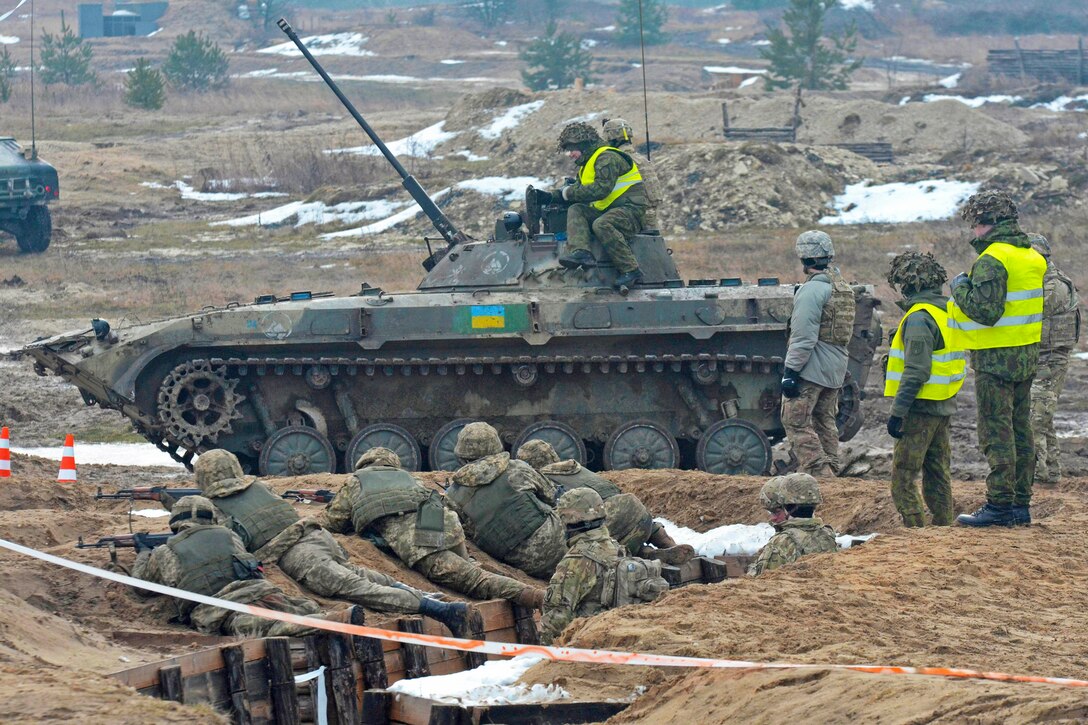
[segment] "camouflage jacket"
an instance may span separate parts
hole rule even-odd
[[[1071,349],[1079,340],[1081,318],[1078,291],[1072,280],[1059,270],[1050,260],[1044,278],[1044,316],[1042,330],[1041,352],[1047,352],[1054,349]]]
[[[423,546],[416,543],[416,512],[410,511],[402,514],[383,517],[372,524],[373,532],[354,532],[361,536],[371,533],[381,536],[398,557],[410,567],[425,557],[438,551],[458,548],[465,540],[465,533],[455,512],[447,507],[443,512],[444,542],[442,547]],[[321,514],[315,517],[314,521],[333,533],[349,533],[354,531],[352,513],[356,500],[364,494],[358,478],[352,475]]]
[[[917,395],[930,377],[933,351],[945,346],[939,327],[931,315],[923,309],[909,317],[902,332],[905,355],[905,366],[891,410],[891,416],[906,417],[909,412],[937,416],[950,416],[956,412],[956,397],[942,401],[918,399]],[[929,288],[896,303],[905,312],[918,303],[930,304],[943,309],[947,300],[940,290]]]
[[[800,372],[803,379],[827,388],[838,388],[842,386],[847,371],[848,355],[846,346],[833,344],[819,340],[825,306],[832,298],[831,274],[840,275],[837,269],[809,272],[808,279],[796,290],[789,328],[790,332],[787,352],[784,364],[786,368]]]
[[[993,243],[1000,242],[1023,248],[1030,248],[1030,242],[1015,220],[998,223],[988,234],[971,241],[972,246],[979,255],[974,264],[967,282],[957,286],[952,295],[960,309],[971,319],[984,325],[994,325],[1001,317],[1004,311],[1007,292],[1008,275],[1003,264],[995,258],[982,253]],[[1030,379],[1035,375],[1039,352],[1039,344],[971,351],[971,366],[975,371],[989,374],[1018,383]]]
[[[246,638],[278,635],[285,636],[302,636],[313,633],[313,630],[297,625],[281,623],[249,616],[244,618],[249,624],[240,626],[234,611],[201,603],[193,609],[190,615],[191,625],[202,633],[242,636]],[[218,592],[217,598],[242,604],[249,604],[299,615],[319,615],[321,611],[317,603],[304,597],[289,596],[269,581],[262,579],[233,582]]]
[[[622,152],[606,151],[598,156],[594,164],[594,183],[585,186],[577,182],[566,190],[566,200],[572,203],[588,203],[606,198],[612,191],[619,177],[631,170],[632,160]],[[634,206],[643,209],[650,204],[642,183],[637,183],[614,201],[610,208],[621,206]],[[588,159],[597,149],[588,150],[585,158]]]
[[[557,566],[546,591],[543,607],[541,638],[542,644],[550,644],[574,618],[600,613],[605,608],[602,602],[601,590],[607,570],[604,562],[613,562],[623,555],[620,545],[612,538],[606,525],[571,537],[567,553]]]
[[[747,574],[753,576],[775,569],[795,561],[804,555],[837,551],[834,531],[824,525],[818,517],[791,519],[776,527],[777,532],[760,552],[755,562],[750,565]]]

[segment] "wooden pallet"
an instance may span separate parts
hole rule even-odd
[[[628,702],[556,702],[536,704],[484,705],[480,706],[448,704],[434,700],[382,690],[369,690],[364,693],[362,725],[473,725],[480,723],[538,724],[543,723],[585,723],[602,722],[628,707]]]
[[[892,145],[886,142],[873,142],[871,143],[843,143],[833,144],[835,147],[844,149],[867,158],[877,163],[894,163],[894,155]]]
[[[1061,50],[1022,50],[1017,42],[1014,49],[992,49],[987,52],[987,67],[991,74],[1052,81],[1067,81],[1082,85],[1088,82],[1088,54],[1085,50],[1083,40],[1078,38],[1078,48]]]

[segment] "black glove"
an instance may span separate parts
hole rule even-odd
[[[904,419],[900,416],[893,416],[888,417],[887,426],[887,431],[890,436],[896,439],[902,438],[903,432]]]
[[[955,289],[962,284],[966,283],[969,279],[969,275],[966,273],[961,273],[953,278],[949,284],[950,286],[950,290],[954,292]]]
[[[147,533],[135,533],[133,536],[134,547],[137,553],[147,550],[151,550],[154,548],[146,539]]]
[[[800,392],[800,375],[798,371],[786,368],[781,379],[781,387],[782,395],[789,399],[793,399],[799,396]]]

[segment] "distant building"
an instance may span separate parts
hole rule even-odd
[[[81,38],[136,36],[149,36],[160,29],[157,22],[165,13],[168,7],[168,2],[115,2],[113,12],[108,15],[104,13],[104,4],[79,4],[79,33]]]

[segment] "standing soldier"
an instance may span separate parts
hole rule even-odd
[[[453,473],[447,495],[459,515],[469,537],[488,554],[537,578],[548,579],[566,550],[563,525],[555,511],[556,493],[554,484],[523,461],[510,459],[495,429],[484,421],[467,424],[458,434],[454,451],[462,467]]]
[[[226,524],[240,536],[246,548],[264,562],[276,562],[286,575],[321,596],[350,601],[381,612],[418,613],[438,619],[452,630],[461,624],[464,613],[463,608],[427,598],[420,592],[382,573],[354,565],[332,535],[311,519],[302,520],[289,503],[271,491],[261,481],[245,476],[235,455],[223,448],[202,453],[194,467],[197,485],[223,516]]]
[[[796,290],[789,330],[789,340],[781,386],[784,398],[781,417],[791,447],[798,460],[799,470],[818,477],[834,477],[839,469],[837,414],[840,389],[846,377],[848,358],[847,345],[852,335],[855,312],[854,291],[845,281],[837,268],[830,266],[835,254],[831,238],[823,231],[806,231],[797,238],[795,248],[808,280]]]
[[[810,475],[800,472],[772,478],[764,484],[759,495],[760,503],[771,515],[770,521],[777,532],[760,551],[756,560],[749,566],[748,575],[755,576],[793,562],[806,554],[836,552],[837,546],[833,530],[825,526],[814,514],[815,509],[823,500],[816,480]]]
[[[948,274],[930,253],[907,252],[893,258],[887,281],[899,289],[904,298],[897,303],[906,313],[892,339],[885,378],[884,395],[894,399],[887,425],[888,434],[896,439],[892,465],[892,497],[905,525],[909,527],[924,527],[923,498],[935,525],[950,526],[954,517],[950,470],[950,418],[956,411],[955,397],[966,377],[966,351],[955,346],[948,326],[947,299],[941,291]],[[922,475],[922,498],[918,493],[916,481],[920,471]]]
[[[445,506],[439,493],[425,487],[401,467],[399,457],[389,449],[378,447],[366,451],[356,463],[356,471],[317,519],[325,528],[341,533],[353,532],[362,537],[377,536],[402,561],[431,581],[477,599],[503,598],[526,607],[539,608],[543,600],[543,591],[510,578],[487,572],[470,559],[464,543],[465,535],[455,513]]]
[[[660,575],[660,563],[624,558],[626,552],[611,536],[605,522],[604,502],[596,492],[588,487],[565,492],[559,499],[557,509],[566,529],[566,537],[569,548],[550,580],[544,599],[541,638],[542,644],[550,644],[575,617],[590,616],[617,606],[653,601],[668,590],[668,584]]]
[[[1030,525],[1030,502],[1034,475],[1035,453],[1030,415],[1031,387],[1038,361],[1043,317],[1043,279],[1047,264],[1019,227],[1017,206],[1005,191],[984,191],[969,197],[959,215],[972,227],[972,245],[978,255],[969,275],[963,272],[951,281],[952,297],[948,306],[950,327],[955,329],[956,344],[972,351],[971,364],[975,374],[979,445],[989,464],[986,503],[972,514],[961,514],[956,521],[969,526]]]
[[[634,143],[633,129],[626,120],[617,118],[603,120],[603,131],[606,143],[621,150],[632,158],[642,177],[642,185],[648,201],[644,215],[643,228],[648,229],[659,229],[658,209],[661,204],[662,187],[655,169],[648,158],[635,150]]]
[[[567,211],[567,251],[558,261],[563,267],[572,268],[596,266],[597,261],[590,250],[591,233],[601,244],[618,273],[615,287],[630,286],[641,280],[643,276],[628,241],[642,230],[648,201],[638,166],[629,154],[606,144],[592,127],[582,122],[567,124],[560,134],[557,147],[579,165],[576,182],[552,192],[553,197],[560,197],[571,204]]]
[[[517,451],[518,459],[524,461],[555,484],[559,493],[585,488],[593,489],[604,500],[605,520],[610,534],[633,556],[658,560],[671,565],[682,564],[693,558],[695,552],[690,545],[679,545],[668,535],[663,526],[655,521],[643,503],[635,495],[622,492],[618,486],[599,475],[584,468],[575,460],[561,461],[553,447],[544,440],[533,439],[522,444]]]
[[[1059,443],[1054,429],[1053,420],[1064,384],[1072,348],[1079,341],[1080,323],[1079,297],[1075,283],[1054,265],[1049,244],[1042,234],[1028,234],[1032,247],[1046,259],[1048,266],[1043,280],[1044,303],[1039,362],[1031,390],[1031,417],[1036,453],[1035,485],[1053,486],[1061,479],[1061,469]]]

